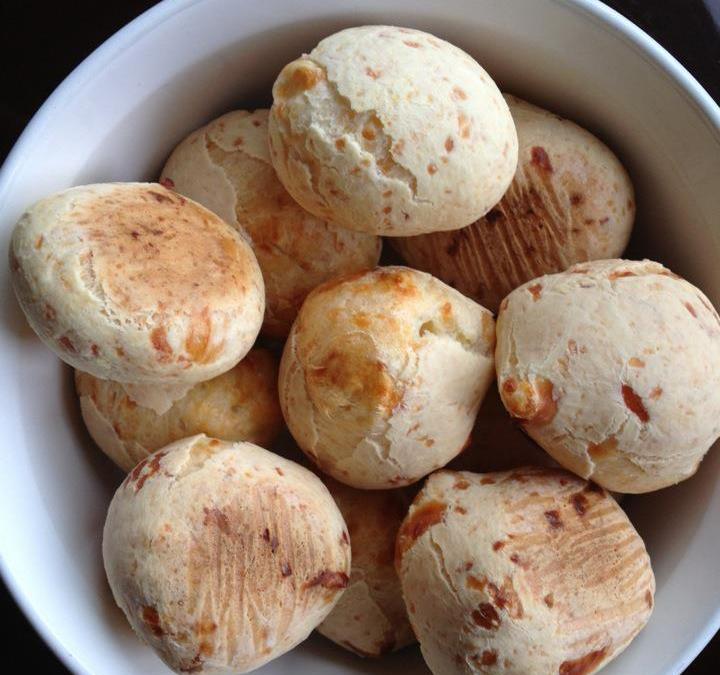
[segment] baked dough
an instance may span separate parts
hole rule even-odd
[[[655,580],[643,541],[617,503],[603,489],[562,470],[524,468],[502,473],[437,472],[430,477],[413,503],[398,536],[396,562],[410,619],[428,666],[437,675],[501,674],[508,675],[591,675],[620,653],[648,621],[654,602]]]
[[[382,267],[360,275],[342,277],[322,285],[308,296],[295,322],[282,355],[279,382],[280,403],[290,431],[302,450],[326,473],[351,486],[372,490],[410,484],[450,461],[465,445],[484,395],[493,380],[494,321],[490,312],[431,276],[405,267]]]
[[[113,183],[74,187],[39,201],[19,219],[12,236],[10,259],[14,290],[31,326],[47,346],[69,365],[95,376],[125,383],[178,387],[183,394],[189,385],[215,377],[231,368],[249,351],[260,329],[264,308],[264,285],[252,248],[237,232],[205,208],[155,183]]]
[[[343,30],[322,40],[314,50],[284,67],[274,85],[269,129],[272,160],[279,177],[291,195],[308,211],[352,230],[394,236],[461,228],[485,214],[502,196],[513,178],[517,162],[517,138],[511,115],[495,83],[474,59],[453,45],[421,31],[389,26],[362,26]]]
[[[379,237],[347,230],[315,217],[300,207],[290,196],[279,181],[271,164],[268,143],[268,110],[259,109],[252,112],[241,110],[228,113],[191,134],[173,151],[162,172],[161,182],[206,206],[231,224],[249,235],[264,278],[266,293],[266,309],[262,332],[273,337],[286,337],[299,308],[308,292],[331,277],[375,267],[379,259],[382,242]]]
[[[679,482],[694,474],[703,456],[720,435],[720,319],[704,293],[657,262],[610,260],[579,264],[562,273],[534,279],[512,292],[502,303],[498,319],[496,361],[499,389],[506,409],[524,425],[525,431],[564,467],[611,490],[629,493],[648,492]]]
[[[243,673],[254,669],[295,647],[328,615],[347,585],[350,568],[350,545],[343,519],[327,489],[315,475],[300,466],[249,443],[231,443],[199,435],[176,442],[145,459],[126,478],[110,504],[103,536],[103,556],[107,577],[115,599],[138,636],[148,643],[169,667],[179,673]]]
[[[170,443],[200,433],[230,441],[247,441],[269,448],[284,427],[277,394],[278,359],[267,349],[253,348],[237,366],[213,379],[195,385],[162,414],[138,404],[128,395],[121,384],[107,380],[101,380],[87,373],[75,370],[75,380],[82,416],[89,433],[100,449],[122,469],[127,472],[150,454]]]
[[[324,481],[344,517],[350,537],[352,553],[352,565],[348,587],[333,610],[318,628],[318,632],[348,650],[365,657],[379,657],[415,642],[415,638],[409,623],[398,577],[394,567],[394,551],[397,534],[412,499],[414,490],[402,489],[379,491],[357,490],[325,477]]]

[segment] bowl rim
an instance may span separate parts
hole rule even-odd
[[[15,176],[25,161],[25,149],[38,138],[56,110],[72,99],[75,91],[99,74],[114,57],[171,17],[201,3],[204,0],[161,0],[158,4],[148,9],[120,29],[95,49],[58,85],[33,116],[16,141],[0,169],[0,205],[12,186]],[[584,14],[586,18],[615,31],[648,60],[661,68],[720,134],[720,107],[690,72],[671,54],[647,33],[617,11],[598,0],[549,0],[572,11]],[[62,640],[36,609],[15,578],[5,559],[0,544],[0,575],[12,597],[45,643],[71,672],[84,675],[97,675],[90,671],[66,648]],[[680,675],[702,650],[720,628],[720,607],[718,607],[702,631],[684,649],[668,671]]]

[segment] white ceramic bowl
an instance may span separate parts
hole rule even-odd
[[[171,148],[188,132],[231,107],[268,104],[271,83],[282,65],[340,27],[369,23],[406,25],[428,30],[463,47],[480,61],[503,88],[576,120],[598,133],[622,156],[636,183],[639,223],[630,254],[656,257],[698,285],[720,306],[720,111],[693,78],[649,37],[608,8],[591,0],[367,0],[361,4],[348,0],[183,0],[161,3],[123,29],[78,67],[37,113],[5,163],[0,178],[0,248],[7,250],[10,229],[24,208],[45,194],[73,185],[99,181],[153,179]],[[0,479],[0,553],[4,579],[41,634],[74,672],[103,675],[168,673],[150,650],[137,642],[110,596],[101,566],[100,538],[106,507],[121,476],[89,441],[80,423],[69,370],[41,345],[26,324],[13,297],[5,264],[0,267],[0,404],[4,458]],[[616,674],[680,674],[720,625],[720,535],[720,452],[708,455],[698,475],[682,485],[626,502],[631,516],[648,545],[657,577],[656,609],[647,628],[605,672]],[[376,664],[357,659],[314,637],[301,648],[262,669],[267,675],[426,672],[416,650],[407,650]]]

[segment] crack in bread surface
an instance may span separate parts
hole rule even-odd
[[[311,124],[310,130],[327,144],[330,145],[341,139],[352,142],[364,157],[371,159],[378,177],[382,180],[401,182],[407,188],[414,202],[432,204],[431,200],[422,199],[417,192],[417,176],[399,161],[393,149],[396,140],[388,133],[379,113],[373,109],[358,110],[354,107],[350,98],[342,94],[336,82],[329,78],[326,67],[312,58],[304,57],[324,72],[324,80],[319,86],[324,84],[338,113],[335,118],[341,121],[340,129],[334,132],[337,138],[330,138],[328,134],[315,123]],[[314,159],[314,153],[308,146],[312,136],[306,135],[304,139],[304,150],[311,159],[301,158],[297,152],[293,153],[295,159],[304,165],[310,174],[313,191],[322,199],[327,200],[319,180],[318,170],[327,169],[339,173],[334,166],[325,164],[321,167],[317,166]],[[373,138],[369,139],[362,131],[372,128]],[[298,138],[297,130],[290,125],[290,134]]]

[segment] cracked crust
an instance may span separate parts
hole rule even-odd
[[[161,415],[170,410],[174,403],[185,396],[192,388],[194,384],[179,384],[164,385],[121,383],[117,383],[127,395],[131,401],[154,412],[156,415]]]
[[[543,675],[550,673],[591,675],[619,654],[646,624],[654,603],[655,582],[645,546],[625,514],[606,491],[563,470],[524,468],[502,473],[437,472],[429,478],[411,506],[398,536],[396,563],[409,616],[427,664],[434,673],[465,675],[483,673]]]
[[[494,82],[472,58],[452,45],[420,31],[386,26],[363,26],[342,31],[322,40],[312,52],[287,65],[275,81],[269,129],[272,161],[284,186],[306,210],[350,229],[393,236],[460,228],[487,212],[499,200],[509,184],[517,164],[517,138],[510,113]]]
[[[367,273],[334,279],[310,293],[298,316],[285,347],[281,363],[279,383],[280,402],[286,422],[299,447],[324,471],[345,484],[367,489],[391,488],[409,484],[447,463],[464,447],[482,400],[493,378],[494,321],[488,311],[427,274],[401,267],[381,267]]]
[[[610,260],[579,264],[565,272],[536,279],[513,291],[504,302],[498,317],[496,363],[500,393],[507,410],[523,424],[527,433],[565,467],[612,490],[631,493],[649,492],[681,481],[694,474],[703,456],[720,435],[720,319],[708,300],[698,289],[655,262]]]
[[[127,472],[153,452],[174,441],[201,433],[229,441],[248,441],[263,446],[271,444],[281,431],[283,424],[277,396],[277,359],[269,350],[253,348],[237,366],[212,380],[196,384],[164,413],[158,414],[151,409],[136,403],[119,383],[99,379],[76,370],[75,381],[83,419],[94,441],[120,468]]]
[[[512,183],[502,199],[484,217],[464,228],[451,232],[438,232],[414,237],[393,239],[392,244],[409,265],[431,273],[493,311],[497,310],[502,299],[516,287],[543,274],[562,271],[575,263],[588,260],[614,258],[622,254],[630,237],[635,215],[634,190],[628,174],[610,149],[586,130],[545,110],[509,95],[504,95],[516,126],[519,144],[519,163]]]
[[[112,499],[104,529],[103,550],[105,569],[115,599],[137,634],[176,672],[239,673],[255,669],[299,644],[330,612],[346,587],[350,570],[350,547],[344,521],[328,491],[317,477],[300,466],[249,443],[229,443],[201,435],[179,441],[150,456],[130,473]]]
[[[349,585],[338,604],[318,628],[318,632],[345,648],[365,657],[378,657],[408,645],[415,641],[408,619],[393,561],[396,535],[412,499],[413,491],[406,489],[386,491],[367,491],[354,489],[325,477],[324,481],[337,504],[347,524],[353,555]]]
[[[374,267],[379,260],[381,245],[380,237],[345,230],[311,215],[293,200],[279,181],[271,164],[268,143],[268,110],[234,111],[224,115],[193,133],[178,145],[163,168],[161,180],[173,185],[175,190],[199,202],[249,236],[264,278],[266,291],[266,312],[262,332],[275,337],[286,336],[301,304],[312,288],[333,277]]]
[[[13,282],[17,297],[32,327],[49,348],[70,365],[100,378],[127,383],[182,386],[209,379],[233,367],[250,349],[259,331],[264,309],[264,284],[252,248],[237,233],[204,207],[155,183],[114,183],[75,187],[53,195],[35,204],[21,217],[13,233],[10,256]]]

